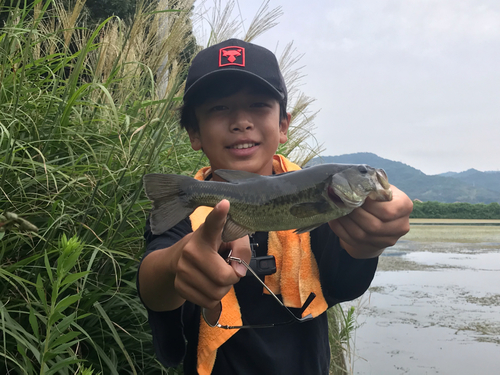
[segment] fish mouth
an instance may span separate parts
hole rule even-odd
[[[385,189],[389,189],[390,187],[390,185],[388,181],[388,177],[384,169],[377,169],[376,172],[377,177],[378,181],[382,186]]]
[[[362,201],[349,199],[343,191],[333,186],[328,186],[327,190],[327,194],[329,198],[337,207],[342,208],[356,208],[360,206],[363,202]]]
[[[343,201],[340,197],[341,196],[337,195],[335,191],[332,187],[333,186],[328,186],[327,190],[327,194],[329,198],[333,203],[339,207],[345,207],[345,205]]]
[[[373,192],[368,196],[372,199],[379,201],[392,201],[392,192],[390,183],[388,182],[388,178],[386,172],[382,169],[377,169],[376,174],[377,180],[380,185],[375,192]]]

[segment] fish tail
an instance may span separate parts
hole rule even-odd
[[[151,232],[156,235],[161,234],[168,230],[190,215],[195,209],[187,206],[188,199],[186,197],[185,187],[197,182],[196,180],[186,176],[170,174],[146,174],[143,179],[145,192],[148,198],[152,201],[153,205],[150,215],[150,220]]]

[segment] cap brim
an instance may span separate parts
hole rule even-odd
[[[211,72],[201,77],[191,85],[187,91],[186,90],[183,97],[184,101],[188,100],[201,90],[204,90],[223,79],[224,79],[224,76],[230,77],[233,76],[238,77],[236,76],[251,78],[255,79],[255,81],[261,84],[265,87],[268,88],[271,93],[275,94],[277,98],[281,99],[285,99],[285,94],[277,89],[271,84],[267,81],[254,73],[239,69],[226,68],[226,69]]]

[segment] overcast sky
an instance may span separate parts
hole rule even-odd
[[[278,25],[253,41],[274,51],[279,55],[287,43],[293,40],[297,54],[304,54],[299,64],[304,66],[301,90],[315,99],[313,110],[321,110],[316,119],[316,136],[326,149],[321,155],[336,155],[359,152],[372,152],[382,157],[403,162],[428,174],[435,174],[449,171],[463,171],[471,168],[500,171],[500,0],[317,0],[313,1],[270,0],[270,8],[281,6],[284,14],[279,19]],[[244,28],[247,28],[260,5],[259,1],[239,1]],[[233,14],[239,18],[238,4]],[[204,8],[214,4],[207,0]],[[198,1],[197,10],[202,9]]]

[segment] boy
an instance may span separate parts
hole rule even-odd
[[[166,366],[176,366],[183,360],[185,374],[328,374],[330,358],[326,309],[340,302],[357,298],[368,288],[376,270],[378,256],[409,230],[409,215],[413,205],[408,197],[393,186],[393,201],[377,202],[368,199],[363,206],[345,217],[329,222],[308,233],[296,234],[292,231],[259,233],[222,244],[221,235],[230,203],[224,199],[211,212],[199,210],[162,235],[153,235],[146,224],[147,250],[138,274],[138,287],[141,298],[148,310],[155,348],[159,360]],[[199,171],[195,179],[220,180],[213,170],[222,169],[240,170],[265,175],[299,169],[294,164],[275,154],[279,144],[286,142],[290,116],[286,111],[287,91],[275,56],[264,48],[232,38],[202,51],[194,59],[187,78],[181,124],[188,132],[193,150],[203,150],[210,162],[210,166]],[[261,283],[241,262],[226,261],[228,249],[232,257],[250,263],[251,257],[261,259],[271,254],[276,257],[276,268],[258,276],[282,299],[288,310],[262,289]],[[299,311],[310,291],[317,295],[304,312]],[[279,325],[290,320],[290,312],[308,321]],[[264,325],[271,328],[235,328],[243,325],[253,327]]]

